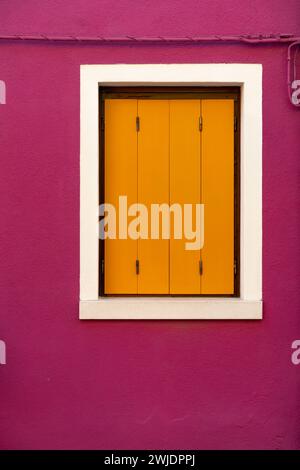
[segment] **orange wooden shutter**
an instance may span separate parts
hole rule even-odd
[[[202,136],[202,193],[201,197],[204,204],[204,245],[201,255],[203,263],[203,273],[201,281],[201,294],[234,294],[234,288],[234,100],[208,100],[202,100],[203,129]]]
[[[140,129],[138,133],[138,203],[144,204],[147,207],[149,216],[149,235],[150,233],[150,216],[152,203],[161,204],[165,203],[169,204],[169,102],[166,100],[138,100],[138,114],[140,121]],[[138,294],[169,294],[169,240],[157,239],[138,239],[138,257],[140,269],[138,277]]]
[[[118,207],[119,195],[127,196],[128,207],[134,203],[144,204],[148,210],[148,234],[150,238],[150,224],[151,204],[182,204],[204,203],[204,245],[202,250],[185,250],[186,239],[174,240],[171,224],[171,240],[119,239],[105,241],[105,294],[189,294],[220,295],[234,293],[234,101],[221,99],[185,100],[157,100],[107,99],[105,103],[105,201]],[[199,118],[202,114],[204,131],[199,132]],[[138,133],[135,122],[138,115],[140,128]],[[203,266],[202,276],[199,271],[200,258]],[[139,261],[139,275],[136,271],[136,261]]]
[[[105,100],[105,202],[112,204],[118,209],[119,198],[120,195],[126,195],[128,199],[128,206],[137,201],[137,134],[136,130],[137,100],[115,99]],[[137,240],[128,239],[117,239],[113,240],[107,239],[105,243],[105,294],[137,294],[137,278],[135,268],[135,263],[137,256]],[[117,237],[119,228],[118,219],[118,210],[117,211]]]
[[[191,204],[195,205],[200,203],[200,134],[199,130],[200,104],[200,100],[170,100],[170,205],[178,203],[184,208],[184,204]],[[200,250],[187,250],[185,244],[190,241],[184,237],[184,228],[182,223],[182,227],[183,239],[174,239],[173,233],[174,224],[172,223],[170,246],[170,294],[200,294],[200,277],[199,272]],[[193,211],[193,220],[195,220],[195,211]]]

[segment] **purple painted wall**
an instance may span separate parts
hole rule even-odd
[[[286,91],[286,46],[208,45],[194,46],[162,45],[134,46],[65,45],[0,42],[0,77],[7,85],[7,105],[0,105],[0,214],[1,232],[0,255],[0,338],[7,344],[7,365],[0,365],[0,448],[187,448],[218,449],[244,448],[300,448],[300,368],[291,364],[291,342],[300,337],[300,153],[300,111],[289,104]],[[263,271],[264,321],[257,321],[83,322],[78,321],[79,273],[79,68],[81,63],[227,62],[262,63],[264,76],[263,101],[264,124],[263,173]],[[139,2],[131,0],[71,1],[2,1],[0,6],[1,34],[35,33],[121,36],[125,35],[168,36],[283,32],[300,35],[300,3],[296,0],[222,0]]]

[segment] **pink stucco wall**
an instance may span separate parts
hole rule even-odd
[[[226,448],[300,448],[300,368],[291,364],[291,342],[300,337],[300,140],[300,110],[290,106],[286,91],[286,46],[206,45],[197,46],[161,45],[135,46],[108,46],[0,42],[0,77],[7,85],[7,105],[0,105],[0,220],[1,232],[0,255],[0,338],[7,344],[7,365],[0,365],[0,448]],[[239,62],[263,64],[263,102],[264,124],[263,171],[263,276],[264,320],[260,322],[220,321],[144,321],[79,322],[78,317],[79,275],[79,68],[81,63]],[[0,6],[1,34],[36,33],[121,36],[125,35],[166,36],[283,32],[300,35],[300,3],[296,0],[215,0],[117,1],[2,1]]]

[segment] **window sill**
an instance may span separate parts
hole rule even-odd
[[[238,298],[166,298],[159,297],[128,298],[114,298],[102,298],[96,301],[80,301],[80,313],[79,318],[83,320],[199,320],[262,320],[262,300],[245,300]]]

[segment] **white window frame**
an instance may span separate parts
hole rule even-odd
[[[80,82],[80,254],[80,319],[171,319],[222,319],[247,319],[262,319],[262,64],[118,64],[104,65],[81,65]],[[215,298],[187,297],[182,298],[162,297],[99,297],[99,251],[98,228],[99,180],[99,86],[239,86],[241,90],[241,189],[240,216],[240,298],[219,297]]]

